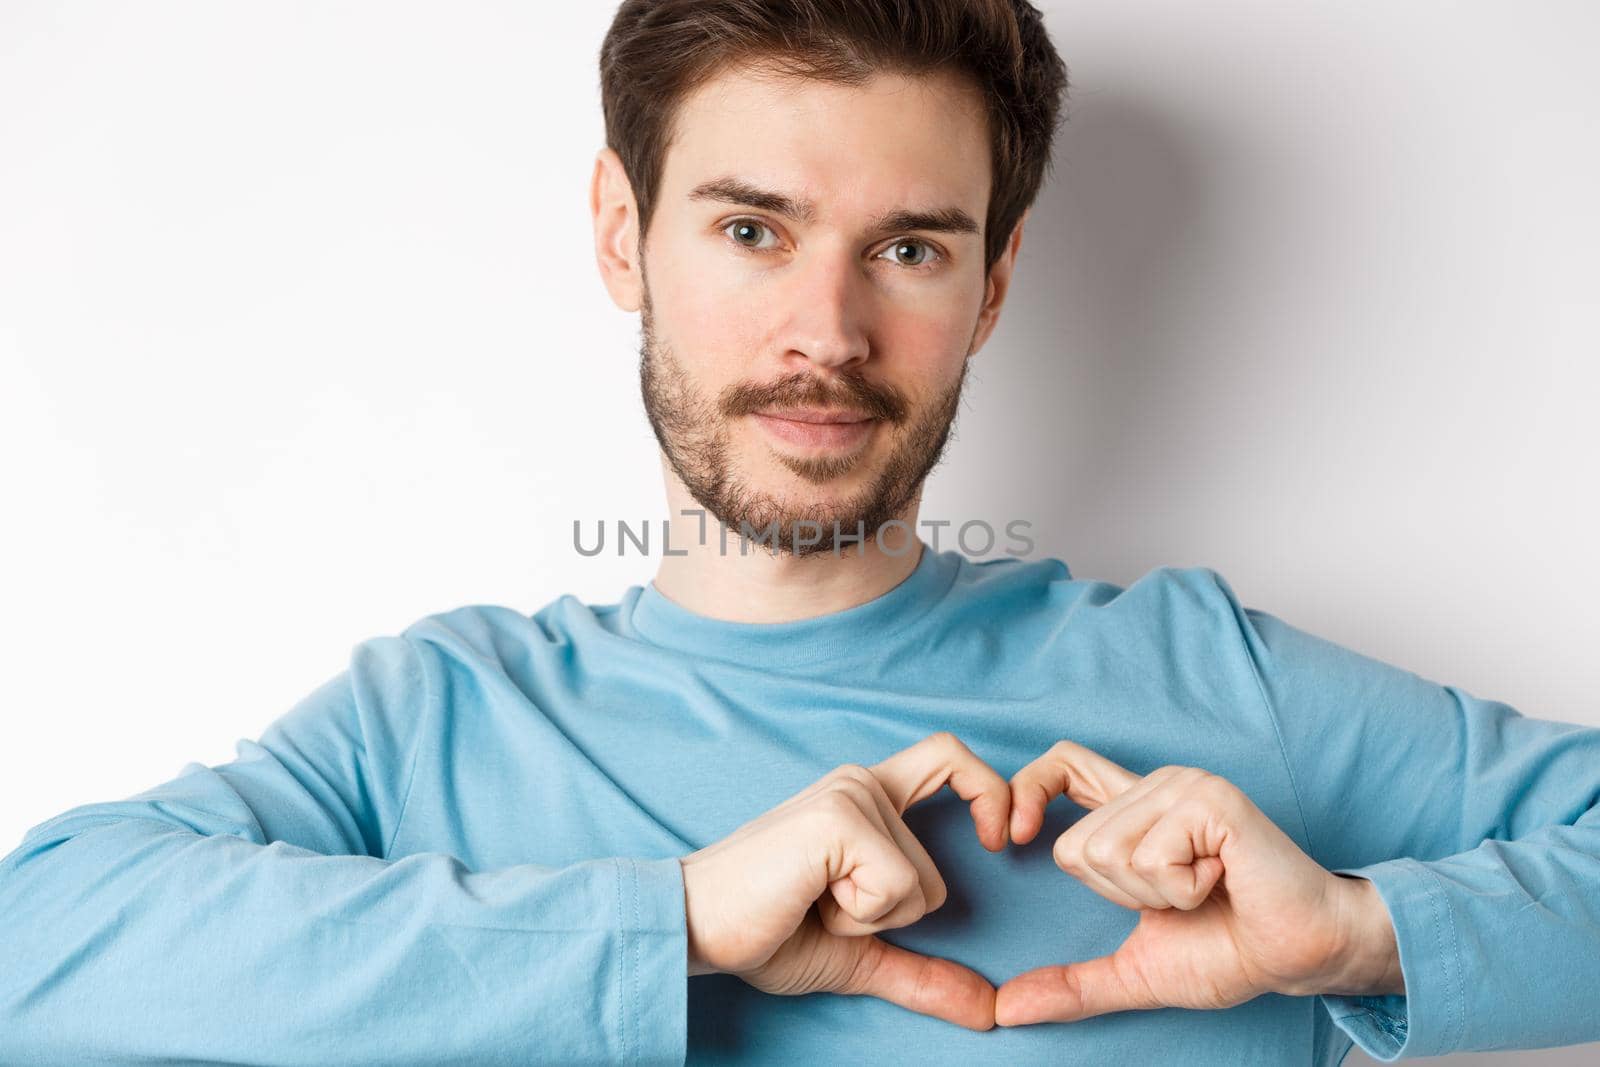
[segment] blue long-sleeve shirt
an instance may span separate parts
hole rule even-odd
[[[348,665],[218,767],[189,762],[177,778],[122,801],[83,804],[34,827],[0,865],[0,1064],[180,1061],[314,1065],[626,1061],[1337,1064],[1354,1041],[1381,1060],[1467,1050],[1577,1043],[1600,1037],[1600,729],[1538,719],[1334,645],[1241,603],[1210,568],[1157,568],[1126,587],[1073,577],[1060,560],[974,560],[924,548],[914,573],[878,599],[821,617],[778,624],[732,623],[693,613],[644,584],[603,606],[563,596],[530,616],[502,606],[464,606],[356,645]],[[1226,776],[1323,866],[1373,880],[1395,923],[1406,996],[1262,996],[1226,1011],[1167,1009],[976,1033],[866,996],[768,996],[727,975],[687,976],[681,856],[716,841],[844,762],[873,763],[936,731],[950,730],[1005,777],[1067,737],[1140,774],[1176,762]],[[1050,846],[1081,809],[1058,799],[1037,839],[992,855],[977,842],[965,804],[946,790],[905,813],[950,888],[943,908],[884,939],[969,965],[997,984],[1022,970],[1111,953],[1138,920],[1056,868]]]

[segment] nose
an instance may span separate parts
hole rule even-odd
[[[871,295],[860,267],[847,252],[816,249],[808,261],[798,267],[794,286],[787,291],[788,317],[785,333],[790,357],[797,353],[819,367],[833,370],[866,361],[870,348],[866,321]]]

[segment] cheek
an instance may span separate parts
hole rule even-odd
[[[925,376],[942,378],[957,372],[966,353],[973,329],[973,321],[942,312],[937,315],[900,315],[887,317],[880,333],[886,358],[906,367],[914,367]]]
[[[750,353],[757,351],[762,334],[755,310],[726,280],[688,265],[662,269],[662,282],[652,273],[651,288],[655,329],[680,363],[689,368],[701,382],[722,384],[738,376]]]
[[[908,280],[886,285],[875,327],[880,350],[896,363],[915,368],[928,379],[943,379],[959,372],[972,341],[985,289],[983,282],[965,270],[930,279]]]

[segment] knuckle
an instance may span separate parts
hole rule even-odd
[[[1084,858],[1091,864],[1097,866],[1108,865],[1115,861],[1117,850],[1116,842],[1097,835],[1085,842],[1083,849]]]
[[[1069,758],[1075,753],[1077,746],[1071,741],[1064,739],[1059,739],[1047,751],[1047,755],[1057,760],[1064,760]]]
[[[930,866],[927,879],[923,881],[919,876],[919,884],[923,893],[926,910],[930,912],[936,910],[944,904],[948,897],[947,885],[939,871],[935,868]]]
[[[873,987],[876,973],[884,957],[883,952],[879,949],[871,948],[861,955],[854,966],[838,987],[838,992],[851,995],[860,994]],[[870,947],[876,942],[869,942]]]
[[[1141,848],[1135,849],[1130,858],[1130,865],[1135,872],[1145,876],[1152,875],[1160,871],[1163,865],[1159,859],[1150,851]]]
[[[853,821],[859,814],[859,808],[856,801],[844,790],[834,789],[818,795],[816,802],[818,808],[831,825],[837,827]]]
[[[1195,784],[1195,790],[1215,803],[1229,803],[1237,796],[1238,790],[1228,779],[1208,771],[1198,771]]]
[[[852,762],[840,765],[830,772],[830,777],[836,780],[850,780],[859,781],[872,776],[870,771],[861,764]]]
[[[846,773],[839,780],[865,803],[871,803],[877,800],[888,800],[887,793],[880,778],[870,769],[859,764],[848,764]]]
[[[916,971],[911,983],[912,992],[911,997],[913,1003],[925,1003],[928,999],[927,992],[936,980],[936,975],[933,959],[923,959],[917,964]]]
[[[895,867],[888,880],[888,889],[892,898],[896,901],[904,900],[919,892],[920,886],[920,878],[910,863]]]
[[[879,805],[889,805],[889,798],[882,784],[874,777],[870,777],[865,781],[852,781],[845,787],[851,796],[855,797],[863,812],[876,811]]]
[[[836,798],[842,798],[856,804],[870,803],[873,795],[871,787],[859,777],[847,774],[843,774],[830,781],[827,793]]]

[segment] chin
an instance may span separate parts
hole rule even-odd
[[[767,469],[746,480],[746,484],[775,499],[784,501],[799,500],[811,507],[825,507],[842,503],[852,499],[871,483],[874,472],[868,463],[858,463],[848,471],[817,482],[774,460]]]

